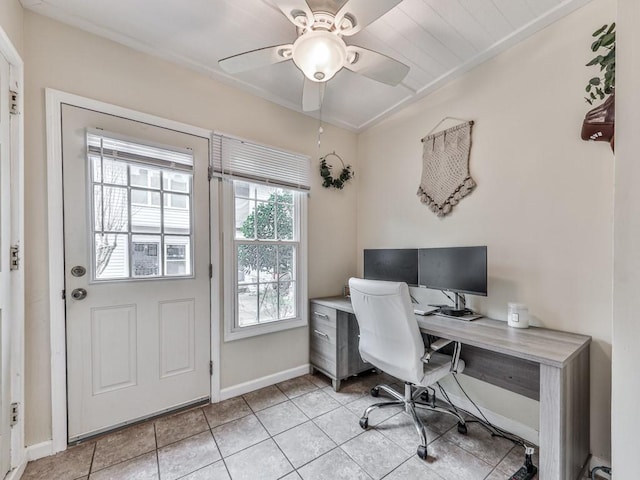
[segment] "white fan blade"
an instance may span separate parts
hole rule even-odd
[[[338,31],[345,36],[353,35],[385,14],[403,0],[348,0],[344,6],[337,12],[334,23]],[[340,28],[345,17],[351,22],[352,26],[345,28]]]
[[[307,112],[319,110],[321,106],[324,95],[326,82],[314,82],[305,77],[303,87],[303,94],[302,103],[303,111]]]
[[[405,77],[410,69],[408,66],[392,58],[377,52],[356,46],[351,45],[347,47],[347,59],[354,58],[352,62],[346,61],[344,67],[352,71],[382,83],[392,86],[398,85]]]
[[[314,22],[314,18],[313,13],[305,0],[273,0],[275,4],[295,26],[304,28],[312,26]]]
[[[219,60],[218,62],[220,66],[226,73],[233,74],[242,72],[265,66],[282,62],[291,58],[292,50],[293,45],[289,44],[262,48],[246,52]]]

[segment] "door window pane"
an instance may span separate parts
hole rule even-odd
[[[192,263],[191,254],[191,239],[187,236],[165,236],[165,275],[170,276],[180,276],[191,275],[191,267]]]
[[[161,210],[159,205],[160,199],[160,193],[156,192],[131,189],[132,200],[131,211],[131,222],[132,224],[131,231],[140,233],[161,233]],[[140,199],[144,198],[145,202],[133,203],[136,197]]]
[[[97,279],[120,279],[129,277],[129,255],[128,234],[123,234],[104,233],[100,234],[95,234],[95,257],[94,261],[95,271],[95,275]]]
[[[153,189],[160,189],[160,170],[149,167],[142,167],[135,165],[130,165],[130,172],[131,178],[130,182],[132,186],[135,186]]]
[[[90,159],[92,175],[93,181],[99,183],[101,182],[102,175],[101,174],[101,161],[100,157],[90,155]]]
[[[135,278],[157,277],[163,274],[160,269],[160,255],[161,251],[160,246],[161,239],[160,236],[132,235],[132,276]]]
[[[189,198],[188,195],[184,195],[164,193],[164,207],[183,209],[188,209],[188,202]]]
[[[120,187],[102,186],[102,230],[106,232],[120,232],[127,231],[129,227],[128,214],[127,189]]]
[[[188,200],[188,196],[182,195],[170,194],[164,193],[164,228],[166,233],[181,234],[189,234],[191,229],[191,221],[190,206]],[[176,201],[185,206],[181,208],[176,208],[169,206]],[[178,200],[174,200],[175,197],[182,197]]]
[[[179,173],[166,170],[163,173],[163,189],[165,190],[177,192],[189,193],[190,191],[191,175],[189,174]]]
[[[106,184],[121,185],[127,185],[127,162],[117,161],[106,158],[102,160],[102,182]]]

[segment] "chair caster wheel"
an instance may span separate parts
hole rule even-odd
[[[466,424],[459,422],[458,421],[457,428],[458,432],[461,434],[462,434],[466,435],[468,430]]]
[[[417,450],[417,454],[422,460],[426,460],[427,456],[427,447],[423,445],[419,445]]]
[[[374,397],[378,397],[379,395],[379,388],[377,387],[373,387],[370,392],[371,396]]]
[[[368,428],[368,418],[363,417],[359,419],[359,424],[362,429],[365,430]]]

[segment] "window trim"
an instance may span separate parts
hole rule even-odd
[[[308,322],[308,276],[307,201],[307,193],[293,190],[287,186],[279,186],[272,183],[269,186],[287,189],[292,191],[296,197],[294,218],[299,226],[299,244],[298,261],[296,265],[298,315],[294,319],[278,320],[265,323],[242,327],[237,326],[236,321],[237,297],[237,276],[235,242],[235,212],[234,179],[229,178],[221,181],[222,185],[222,199],[221,203],[223,222],[223,264],[224,270],[223,279],[223,315],[224,329],[223,342],[227,342],[307,326]],[[243,179],[236,180],[251,183],[262,183]]]

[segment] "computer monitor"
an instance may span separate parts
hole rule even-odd
[[[482,246],[465,247],[431,248],[419,249],[419,285],[427,288],[450,291],[455,293],[455,305],[454,310],[458,313],[464,309],[464,294],[469,294],[483,296],[487,296],[487,246]]]
[[[418,283],[418,249],[364,249],[364,279],[404,282],[415,287]]]

